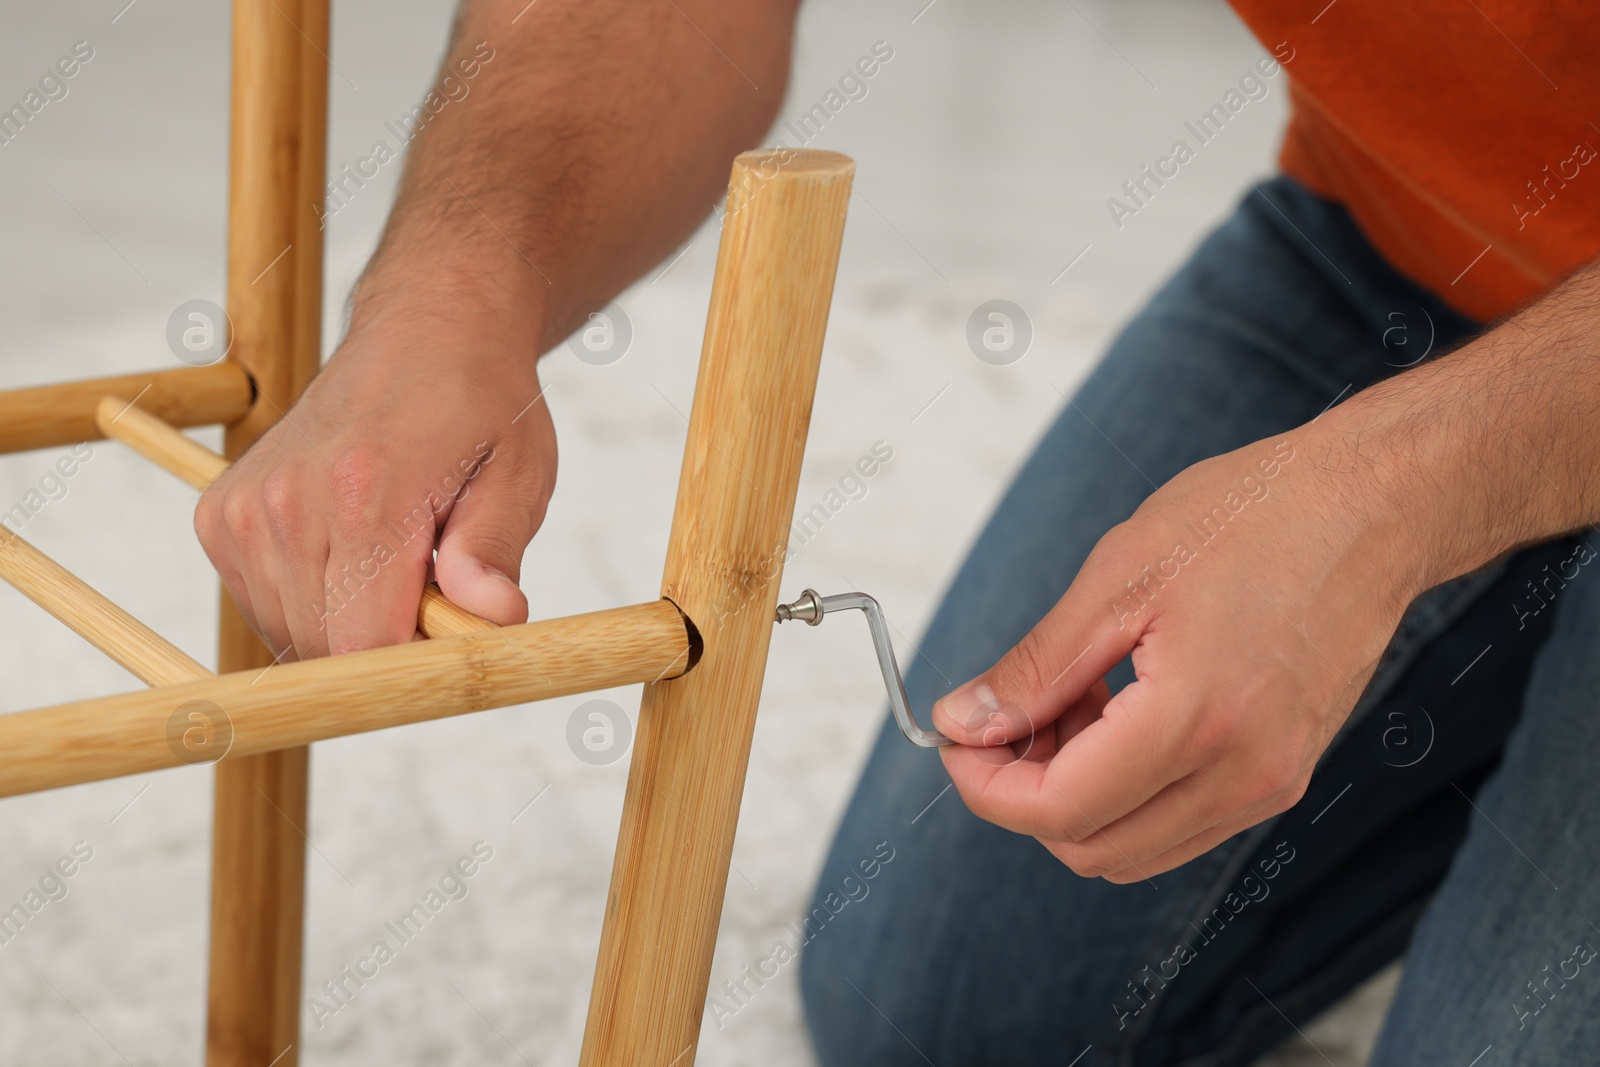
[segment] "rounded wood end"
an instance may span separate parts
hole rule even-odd
[[[118,418],[124,412],[131,406],[129,402],[117,396],[107,395],[97,402],[95,410],[95,419],[96,425],[100,432],[109,436],[109,428]]]
[[[735,161],[735,169],[750,169],[767,181],[785,175],[804,175],[811,177],[830,175],[849,177],[854,171],[854,159],[843,154],[826,150],[777,147],[748,151],[740,154]]]

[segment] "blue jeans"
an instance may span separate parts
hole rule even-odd
[[[1077,877],[1033,840],[980,821],[963,806],[934,752],[915,748],[885,726],[821,872],[802,964],[803,1001],[815,1047],[824,1065],[1230,1065],[1250,1063],[1386,964],[1405,955],[1405,974],[1372,1062],[1377,1067],[1600,1064],[1600,774],[1600,569],[1589,543],[1570,538],[1539,546],[1424,594],[1407,613],[1363,698],[1295,807],[1151,882],[1122,886]],[[1308,422],[1334,402],[1482,329],[1394,271],[1366,242],[1344,211],[1285,179],[1252,193],[1128,327],[1034,451],[963,564],[912,663],[906,687],[920,717],[941,694],[991,665],[1057,601],[1099,537],[1158,485],[1197,461]],[[1111,675],[1114,689],[1132,679],[1126,662]]]

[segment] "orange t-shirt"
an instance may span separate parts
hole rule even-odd
[[[1316,192],[1345,205],[1373,244],[1392,264],[1458,309],[1481,321],[1500,317],[1545,292],[1570,272],[1600,257],[1600,5],[1591,0],[1231,0],[1258,38],[1280,56],[1290,76],[1291,119],[1279,159],[1283,170]]]

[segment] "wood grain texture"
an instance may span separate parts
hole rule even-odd
[[[108,394],[139,398],[140,407],[175,425],[184,427],[234,422],[251,410],[251,380],[240,366],[225,361],[212,365],[111,377],[0,392],[0,452],[6,453],[67,445],[103,437],[96,424],[96,404]]]
[[[256,755],[338,737],[521,703],[676,676],[686,670],[691,659],[689,632],[682,614],[670,601],[661,601],[259,669],[247,669],[148,690],[0,716],[0,797],[199,762],[192,752],[174,749],[173,714],[199,701],[214,709],[231,737],[219,768],[254,762]]]
[[[203,491],[231,465],[227,459],[187,437],[174,427],[120,397],[107,396],[96,406],[96,424],[105,436],[120,441],[193,487]],[[418,628],[428,637],[448,636],[490,629],[495,625],[451,603],[434,583],[429,583],[424,587],[418,613]]]
[[[0,578],[6,581],[148,685],[162,686],[211,676],[211,672],[9,529],[0,525]]]
[[[319,216],[325,178],[329,0],[233,0],[233,81],[231,109],[228,270],[228,311],[233,330],[229,358],[248,370],[257,387],[257,402],[225,435],[225,454],[235,459],[291,406],[320,366],[322,238]],[[206,1061],[213,1067],[298,1067],[308,755],[303,747],[222,763],[216,769]],[[256,638],[225,593],[219,620],[219,671],[266,668],[275,658]]]
[[[171,424],[148,412],[132,401],[119,395],[106,395],[95,406],[95,424],[102,436],[121,442],[196,489],[203,491],[231,465],[227,459],[186,436]]]
[[[494,629],[494,624],[450,602],[436,584],[428,583],[424,586],[418,613],[418,629],[429,638],[451,636]]]
[[[685,677],[647,686],[639,719],[581,1061],[585,1067],[688,1067],[694,1059],[793,508],[853,172],[851,160],[832,152],[781,150],[740,155],[733,170],[662,591],[683,610],[704,642],[700,661]]]

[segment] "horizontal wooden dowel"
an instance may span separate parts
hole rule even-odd
[[[165,686],[212,676],[211,672],[16,534],[0,526],[0,578],[6,581],[148,685]]]
[[[95,420],[99,434],[123,443],[196,489],[203,491],[229,467],[227,459],[186,436],[170,423],[146,411],[137,403],[118,395],[108,395],[101,398],[95,407]]]
[[[243,417],[252,408],[253,392],[249,376],[236,364],[224,361],[212,365],[79,381],[55,385],[0,391],[0,451],[5,453],[72,444],[104,437],[96,423],[96,406],[107,394],[137,398],[140,407],[173,424],[183,427],[231,423]]]
[[[447,599],[437,585],[431,582],[424,585],[418,613],[418,629],[429,638],[448,637],[494,629],[494,624],[458,606]]]
[[[10,796],[197,762],[179,741],[193,714],[207,715],[215,749],[230,759],[309,744],[316,741],[525,702],[679,676],[690,664],[689,628],[673,603],[662,600],[621,608],[229,674],[132,693],[0,716],[0,796]]]
[[[96,407],[97,426],[104,436],[120,441],[193,487],[203,491],[230,465],[228,460],[186,436],[170,424],[119,396],[105,396]],[[418,614],[418,628],[430,639],[492,629],[493,624],[450,602],[435,584],[429,583],[424,588]]]

